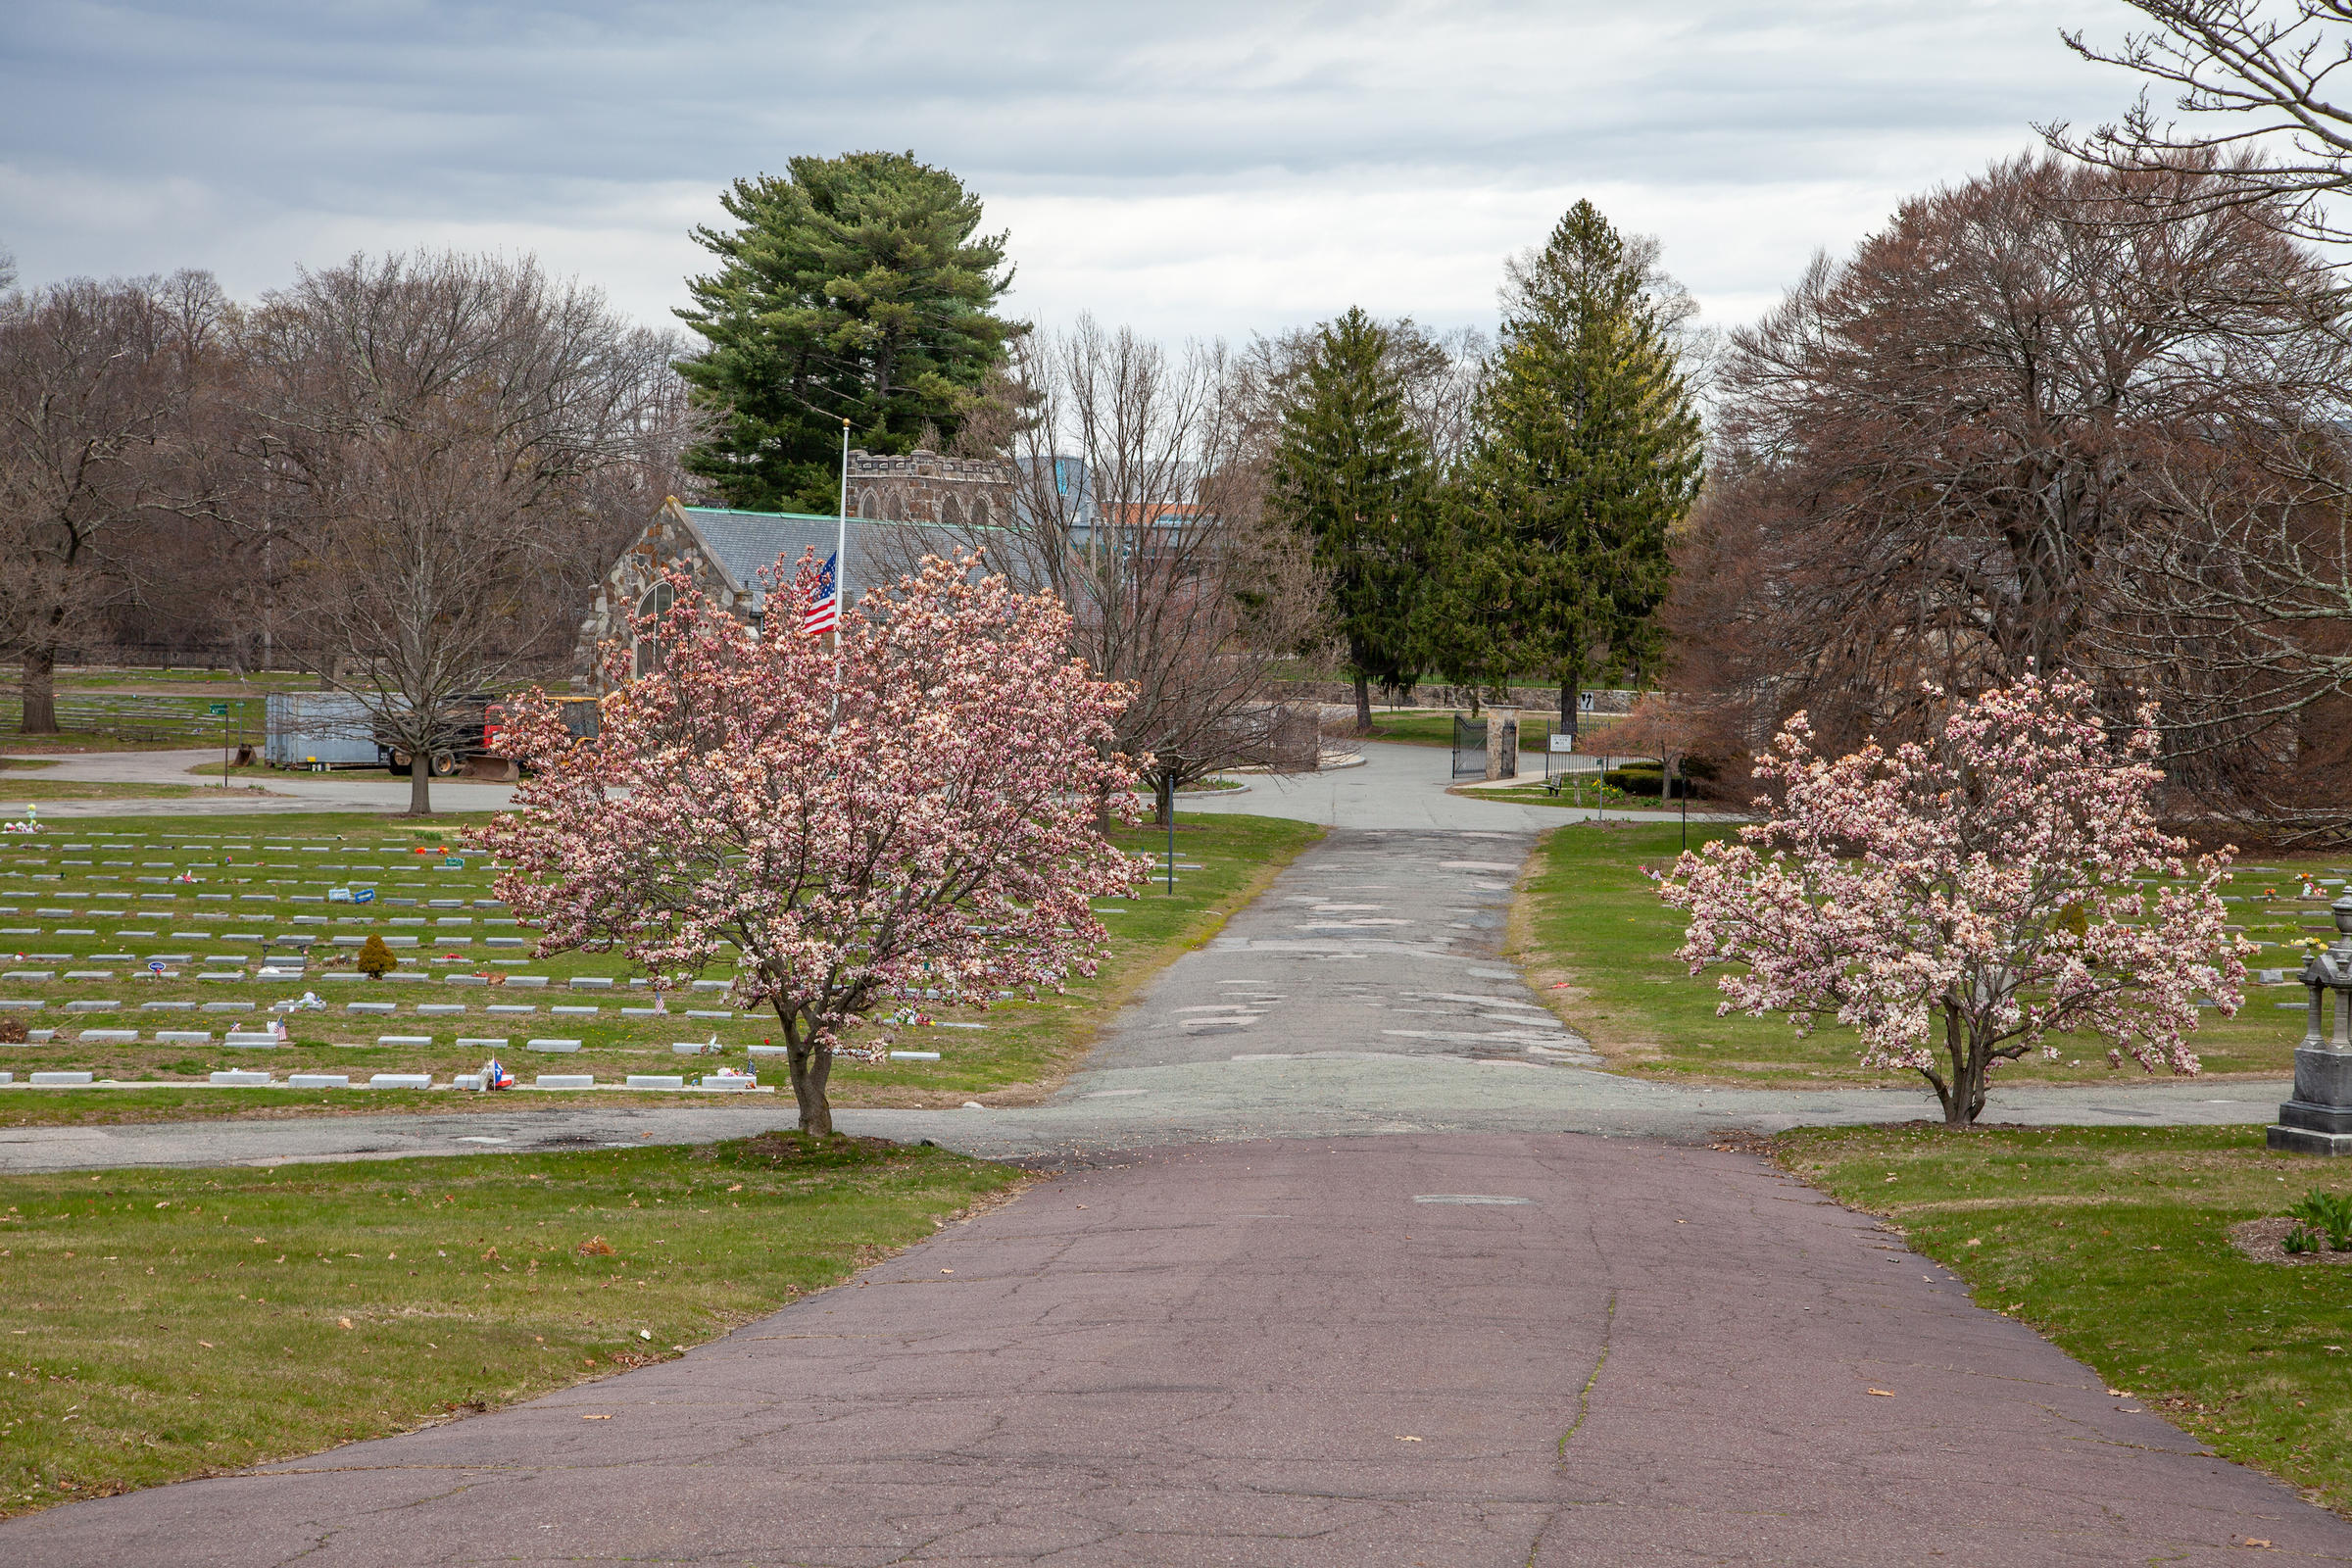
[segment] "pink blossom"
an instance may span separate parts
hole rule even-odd
[[[537,952],[619,951],[648,970],[659,998],[735,950],[734,1006],[773,1008],[783,1032],[804,1131],[831,1133],[825,1079],[846,1036],[874,1004],[912,994],[982,1007],[1001,995],[1034,995],[1095,970],[1106,937],[1089,900],[1134,892],[1148,865],[1103,839],[1098,812],[1134,820],[1135,761],[1111,751],[1111,721],[1128,695],[1068,657],[1068,615],[1051,596],[1025,596],[966,559],[934,560],[843,616],[838,649],[797,632],[815,584],[814,563],[776,566],[762,629],[754,633],[673,572],[674,607],[633,628],[659,640],[660,668],[631,680],[628,650],[609,647],[598,737],[575,742],[543,693],[520,702],[497,744],[528,767],[515,806],[472,838],[513,864],[496,891],[543,934]],[[876,1038],[860,1054],[881,1056],[889,1041]]]
[[[1834,761],[1815,756],[1805,714],[1792,716],[1755,772],[1785,785],[1785,805],[1758,801],[1768,819],[1680,858],[1660,896],[1691,916],[1681,956],[1694,975],[1712,963],[1743,966],[1722,976],[1720,1013],[1784,1011],[1801,1035],[1825,1012],[1861,1032],[1864,1065],[1917,1069],[1935,1086],[1950,1124],[1977,1116],[1993,1067],[2036,1048],[2055,1058],[2051,1033],[2093,1032],[2149,1070],[2197,1071],[2184,1038],[2197,1027],[2197,999],[2210,996],[2227,1015],[2242,1006],[2245,942],[2226,932],[2220,893],[2232,851],[2186,860],[2187,843],[2161,831],[2149,808],[2157,744],[2153,704],[2120,743],[2110,735],[2079,679],[2031,677],[1953,708],[1934,741],[1884,751],[1875,743]],[[2140,888],[2143,874],[2188,884]]]

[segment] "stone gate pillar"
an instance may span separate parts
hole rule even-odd
[[[1491,707],[1487,711],[1488,723],[1485,778],[1490,781],[1516,777],[1519,710]]]

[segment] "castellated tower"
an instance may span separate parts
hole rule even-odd
[[[1008,521],[1013,477],[1007,466],[994,461],[951,458],[921,448],[906,456],[880,456],[858,449],[850,452],[848,466],[848,504],[851,516],[861,519],[910,523],[958,529],[1001,526]]]

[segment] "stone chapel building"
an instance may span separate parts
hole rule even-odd
[[[669,590],[660,575],[680,563],[719,605],[757,625],[765,612],[760,572],[783,561],[787,572],[806,551],[821,562],[835,552],[839,523],[833,515],[762,513],[684,505],[671,497],[608,571],[580,627],[573,662],[573,686],[583,691],[599,688],[597,651],[604,643],[632,641],[629,617],[667,610]],[[907,456],[878,456],[854,449],[848,463],[850,543],[844,604],[853,606],[862,592],[908,569],[922,556],[992,541],[1011,518],[1013,475],[1003,464],[946,457],[920,448]],[[639,650],[639,669],[650,663],[651,649]]]

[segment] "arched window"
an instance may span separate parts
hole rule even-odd
[[[637,607],[638,617],[665,615],[675,604],[673,587],[665,580],[657,583],[642,596]],[[661,663],[659,644],[654,637],[641,635],[635,640],[635,672],[640,678],[659,668]]]

